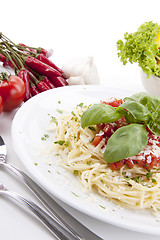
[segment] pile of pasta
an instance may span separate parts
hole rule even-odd
[[[158,213],[160,206],[160,169],[157,167],[153,167],[152,171],[148,171],[135,165],[135,166],[131,169],[124,165],[124,166],[117,170],[113,171],[103,158],[104,148],[102,148],[104,141],[103,139],[96,147],[92,144],[93,139],[98,130],[98,126],[82,128],[80,122],[82,114],[88,107],[84,106],[78,106],[69,114],[62,115],[58,120],[58,125],[56,129],[54,148],[58,156],[59,154],[63,166],[79,178],[84,187],[90,191],[94,191],[119,205],[134,209],[153,209],[155,213]]]

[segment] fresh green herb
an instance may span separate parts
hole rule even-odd
[[[78,170],[74,170],[73,174],[77,176],[78,174]]]
[[[41,137],[42,142],[43,141],[47,139],[45,137]]]
[[[95,104],[92,106],[83,113],[81,119],[81,124],[82,128],[84,128],[91,125],[95,125],[101,123],[109,123],[114,122],[121,118],[122,114],[121,114],[113,107],[109,105],[101,104]]]
[[[90,141],[90,143],[92,143],[94,139],[93,137]]]
[[[67,141],[66,140],[64,144],[67,148],[69,146],[69,142]]]
[[[77,115],[72,111],[71,114],[75,116]]]
[[[57,113],[58,111],[61,115],[63,112],[63,110],[59,109],[57,109]]]
[[[104,206],[100,205],[99,205],[102,209],[106,209]]]
[[[64,146],[62,145],[66,142],[62,140],[58,140],[60,141],[55,141],[54,144],[58,144],[62,146]]]
[[[73,195],[77,197],[80,197],[78,195],[73,192],[72,193]]]
[[[134,177],[133,180],[138,183],[140,182],[140,177],[138,176],[139,177]]]
[[[88,128],[93,131],[97,131],[96,130],[94,127],[90,126]]]
[[[129,177],[125,177],[125,180],[128,181],[131,179]]]
[[[58,104],[61,104],[61,101],[58,101]]]
[[[56,118],[55,117],[51,117],[51,121],[49,122],[52,122],[56,124],[57,126],[58,124],[58,122]]]
[[[156,179],[152,179],[154,178],[151,179],[152,183],[156,183],[157,182]]]
[[[117,43],[118,58],[119,57],[121,62],[125,65],[128,62],[133,63],[137,63],[148,76],[153,75],[160,77],[160,65],[157,64],[156,58],[159,58],[158,43],[156,42],[157,36],[160,31],[160,27],[157,23],[153,23],[151,20],[150,22],[146,22],[140,26],[136,32],[132,33],[125,33],[124,36],[124,42],[120,39]]]
[[[49,138],[49,135],[48,134],[44,134],[45,139],[46,138]]]
[[[37,164],[39,163],[34,163],[35,166],[39,165]]]
[[[92,163],[92,161],[90,161],[86,163],[88,164],[86,165],[91,165]]]
[[[84,103],[81,103],[76,106],[79,107],[77,106],[82,107],[83,107]]]
[[[87,127],[91,127],[100,123],[109,123],[114,122],[123,117],[127,120],[125,121],[131,124],[122,127],[115,131],[109,139],[107,143],[106,150],[103,156],[107,163],[111,163],[116,162],[121,160],[138,154],[142,150],[144,149],[147,144],[148,140],[146,127],[148,127],[150,130],[152,132],[158,136],[160,136],[160,100],[158,97],[154,97],[144,92],[140,92],[129,97],[124,98],[124,103],[117,107],[113,107],[109,105],[101,104],[97,104],[93,105],[84,112],[81,118],[81,125],[83,128]]]
[[[54,144],[58,144],[62,146],[65,145],[67,148],[69,146],[69,142],[68,141],[58,140],[60,141],[55,141]]]
[[[153,173],[152,172],[148,172],[146,175],[147,180],[148,179],[152,178]]]
[[[105,160],[109,163],[111,163],[119,161],[128,157],[131,156],[137,155],[147,144],[148,140],[147,135],[147,131],[145,127],[143,125],[139,124],[132,124],[125,126],[118,129],[115,132],[109,139],[107,143],[107,146],[103,156],[104,160]]]
[[[49,139],[49,135],[48,134],[44,134],[41,138],[42,141],[47,140],[48,137]]]

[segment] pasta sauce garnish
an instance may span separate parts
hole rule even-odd
[[[110,163],[110,169],[115,170],[119,169],[125,165],[130,168],[133,168],[135,164],[139,167],[142,167],[148,170],[150,170],[155,166],[160,166],[160,149],[159,151],[160,143],[160,137],[159,137],[154,134],[148,129],[147,128],[148,134],[148,143],[144,150],[141,151],[138,155],[124,159],[120,161],[112,163]],[[107,143],[108,140],[111,136],[117,129],[126,125],[127,125],[125,118],[122,118],[117,121],[113,123],[99,124],[98,125],[98,126],[100,130],[95,136],[92,143],[95,147],[103,140],[101,139],[105,139],[105,144],[101,147],[104,148]],[[120,106],[123,102],[123,100],[122,99],[118,100],[114,97],[111,101],[105,102],[103,100],[102,104],[107,104],[116,107]]]
[[[135,156],[129,157],[120,161],[109,163],[104,160],[103,155],[108,141],[116,130],[129,125],[123,117],[116,121],[111,123],[102,123],[92,126],[82,128],[81,123],[81,115],[90,107],[77,105],[71,113],[63,115],[58,119],[57,119],[54,149],[56,156],[58,156],[62,166],[75,175],[76,175],[84,187],[90,191],[95,191],[103,197],[111,200],[115,203],[121,206],[128,207],[134,209],[152,209],[154,213],[158,213],[160,206],[160,153],[159,149],[160,145],[160,138],[148,130],[147,131],[148,142],[145,148]],[[113,98],[105,102],[100,102],[103,104],[108,104],[112,106],[117,107],[121,105],[124,101]]]

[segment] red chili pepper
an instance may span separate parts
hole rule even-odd
[[[52,49],[48,50],[47,50],[43,48],[38,48],[37,51],[38,53],[42,54],[46,57],[49,58],[51,55],[52,57],[53,51]]]
[[[27,70],[21,70],[18,72],[18,76],[24,81],[26,89],[26,95],[24,101],[26,101],[32,97],[31,90],[30,92],[29,78],[29,74]]]
[[[13,69],[14,69],[14,67],[11,61],[7,61],[7,60],[3,62],[3,67],[9,67]]]
[[[57,77],[62,75],[56,70],[50,66],[44,63],[33,57],[27,57],[26,62],[25,60],[25,64],[38,73],[42,75],[46,76],[50,79],[54,77]]]
[[[43,48],[41,48],[41,52],[39,52],[45,56],[49,55],[48,54],[47,50]]]
[[[27,46],[25,44],[21,43],[18,45],[25,46]]]
[[[46,83],[50,88],[51,89],[56,88],[54,84],[45,76],[43,76],[42,81]]]
[[[53,79],[49,78],[56,87],[58,87],[67,86],[68,84],[69,83],[65,80],[67,79],[65,79],[61,76],[57,77],[53,77],[51,78]]]
[[[39,81],[36,85],[36,86],[40,92],[46,91],[51,89],[50,88],[45,82],[41,81]]]
[[[30,89],[32,96],[34,96],[40,93],[35,84],[31,83],[30,85]]]
[[[37,88],[39,92],[43,92],[44,91],[52,89],[46,84],[46,83],[42,77],[42,79],[38,79],[32,72],[31,70],[27,68],[28,73],[29,71],[30,80],[32,83],[32,84],[36,85],[36,89]]]
[[[11,60],[6,60],[3,62],[3,67],[9,67],[15,70],[15,68],[19,68],[17,62],[13,58],[12,61]],[[13,63],[15,63],[13,64]],[[16,64],[14,65],[14,64]]]
[[[39,54],[37,58],[37,59],[46,64],[52,67],[62,74],[63,72],[60,68],[56,66],[53,62],[44,55],[43,54]]]
[[[5,62],[6,61],[6,57],[0,53],[0,60],[1,62]]]

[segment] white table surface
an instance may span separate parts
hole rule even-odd
[[[54,52],[52,60],[60,67],[68,60],[75,57],[86,56],[93,56],[101,79],[100,84],[106,86],[132,90],[136,92],[144,90],[140,80],[139,69],[136,64],[123,66],[118,59],[116,51],[116,41],[121,38],[126,31],[131,32],[136,30],[138,26],[147,21],[153,20],[160,23],[159,10],[159,0],[154,0],[150,1],[144,0],[140,1],[136,0],[132,1],[124,0],[119,1],[91,0],[57,0],[33,1],[29,0],[24,2],[15,0],[13,1],[1,1],[1,27],[0,31],[16,43],[20,42],[37,47],[40,46],[47,48],[53,48]],[[51,234],[34,216],[11,200],[4,198],[0,198],[0,240],[7,240],[29,240],[50,240],[55,238]],[[59,202],[62,206],[77,218],[81,222],[104,239],[121,240],[125,239],[136,240],[158,240],[160,236],[151,235],[118,228],[118,227],[98,221],[81,213],[61,202]],[[7,161],[25,171],[26,171],[13,149],[11,137],[11,129],[12,121],[17,110],[7,113],[3,113],[0,117],[0,133],[4,138],[6,142],[8,151],[8,157]],[[10,189],[18,192],[39,204],[39,202],[23,183],[19,182],[17,178],[5,169],[0,168],[0,182],[3,182],[6,187]]]

